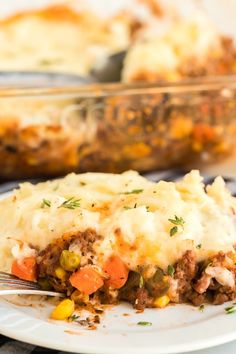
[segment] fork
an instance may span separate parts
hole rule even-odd
[[[34,295],[43,295],[48,296],[63,297],[66,295],[65,294],[53,291],[47,291],[42,289],[39,284],[31,281],[22,280],[8,273],[0,271],[0,287],[2,287],[6,288],[7,289],[2,289],[0,288],[0,296],[7,295],[27,295],[25,294]]]

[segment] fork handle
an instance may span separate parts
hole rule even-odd
[[[39,290],[21,289],[3,289],[5,290],[0,290],[0,296],[11,295],[41,295],[48,296],[61,297],[65,297],[65,294],[57,292],[47,291]]]

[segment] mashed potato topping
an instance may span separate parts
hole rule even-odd
[[[77,175],[71,174],[62,179],[40,183],[36,185],[24,183],[7,198],[0,202],[0,270],[9,270],[12,260],[12,247],[14,255],[19,253],[14,247],[19,241],[37,250],[43,250],[49,243],[67,233],[83,231],[91,229],[103,237],[96,243],[96,262],[99,267],[114,251],[128,265],[129,269],[136,270],[138,266],[150,264],[156,265],[164,269],[173,264],[188,250],[195,250],[198,261],[206,259],[220,251],[226,252],[233,251],[236,243],[236,201],[226,189],[223,179],[219,176],[213,184],[205,189],[198,171],[193,171],[185,176],[183,180],[175,183],[161,181],[157,183],[149,181],[134,171],[129,171],[119,175],[96,173],[89,173]]]
[[[195,71],[200,76],[204,74],[202,67],[209,65],[208,62],[212,63],[217,59],[223,59],[226,53],[221,36],[213,24],[203,17],[197,17],[187,21],[177,21],[163,34],[158,35],[154,32],[146,38],[141,39],[132,45],[127,54],[123,71],[123,81],[130,82],[130,81],[143,80],[153,81],[160,80],[178,80],[184,77],[186,73],[188,77],[196,76]],[[215,68],[214,74],[218,74],[218,69]]]
[[[108,56],[118,51],[118,52],[127,48],[130,42],[131,31],[133,19],[120,15],[114,16],[108,19],[104,19],[89,10],[79,13],[72,7],[64,5],[52,5],[45,9],[25,12],[17,14],[6,19],[0,19],[0,43],[1,47],[0,60],[0,66],[1,70],[16,70],[58,72],[87,75],[95,65],[103,64]]]

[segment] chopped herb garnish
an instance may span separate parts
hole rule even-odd
[[[173,276],[175,272],[175,269],[172,265],[168,265],[167,272],[169,276],[170,274],[171,278]]]
[[[199,306],[199,311],[202,312],[204,311],[205,307],[203,304]]]
[[[128,206],[126,206],[122,207],[126,210],[128,210],[132,209],[132,208]]]
[[[171,237],[175,235],[178,231],[178,227],[176,226],[174,226],[174,227],[170,229],[170,235]]]
[[[180,226],[178,225],[183,226],[185,222],[182,217],[179,217],[175,215],[175,218],[173,219],[167,219],[173,224],[178,226]]]
[[[179,217],[175,215],[174,219],[168,219],[172,224],[177,225],[175,226],[174,227],[170,229],[170,235],[171,237],[175,235],[178,231],[178,227],[177,226],[181,226],[183,227],[185,222],[182,217]]]
[[[143,288],[144,286],[144,279],[142,275],[140,275],[139,286],[139,288]]]
[[[236,312],[236,303],[233,303],[233,305],[225,308],[225,310],[226,314],[230,314]]]
[[[144,321],[140,321],[136,324],[142,326],[152,326],[152,323],[150,322]]]
[[[62,207],[70,209],[74,209],[80,207],[80,199],[75,199],[75,197],[72,197],[62,203],[60,207]]]
[[[123,194],[138,194],[143,192],[143,189],[134,189],[131,191],[120,193]]]
[[[199,243],[196,247],[197,249],[201,249],[202,245],[200,244]]]
[[[146,211],[149,212],[150,212],[149,208],[151,207],[147,206],[146,207]]]
[[[51,207],[51,201],[46,199],[43,199],[41,204],[41,208],[50,207]]]
[[[128,210],[132,209],[132,207],[128,206],[126,206],[122,207],[126,210]],[[133,208],[137,208],[137,203],[135,203],[133,207]]]
[[[73,321],[71,322],[76,321],[79,319],[79,316],[74,314],[69,317],[69,321]]]
[[[83,186],[87,185],[86,184],[85,182],[81,181],[80,180],[80,185]]]

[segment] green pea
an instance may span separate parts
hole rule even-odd
[[[39,278],[38,281],[38,283],[43,290],[52,290],[52,287],[49,282],[46,278]]]
[[[67,250],[63,250],[60,256],[60,264],[63,269],[67,271],[73,271],[77,269],[79,267],[81,258],[80,255],[77,254],[73,252],[71,252]]]

